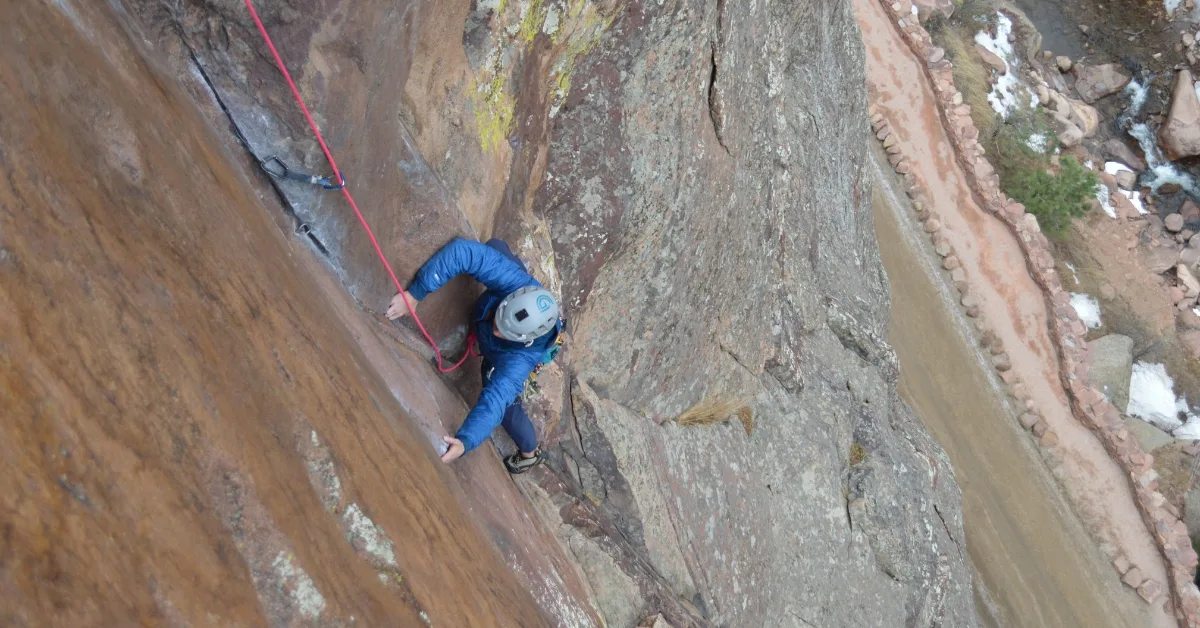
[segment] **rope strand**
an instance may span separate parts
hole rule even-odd
[[[438,372],[449,373],[460,367],[473,352],[474,335],[469,335],[466,350],[462,358],[455,364],[446,368],[440,350],[417,315],[414,306],[409,300],[408,295],[403,285],[399,280],[383,252],[376,237],[356,203],[332,154],[289,72],[258,14],[251,0],[244,0],[246,6],[261,35],[291,91],[339,182],[343,184],[341,191],[364,229],[376,253],[396,288],[401,295],[409,312],[420,331],[435,353]]]

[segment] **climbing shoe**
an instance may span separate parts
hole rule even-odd
[[[542,463],[543,459],[540,448],[535,452],[533,457],[527,458],[522,456],[520,452],[515,453],[504,460],[507,470],[512,474],[520,474],[525,472]]]

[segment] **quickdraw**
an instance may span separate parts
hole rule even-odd
[[[288,180],[301,182],[319,186],[328,191],[335,191],[342,190],[346,184],[346,179],[340,171],[336,173],[339,183],[333,183],[334,175],[323,177],[294,170],[288,167],[282,159],[274,154],[258,161],[261,169],[276,180]]]

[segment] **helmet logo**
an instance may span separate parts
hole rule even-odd
[[[539,295],[536,301],[536,304],[540,312],[546,312],[550,310],[553,306],[553,302],[551,298],[544,294],[543,295]]]

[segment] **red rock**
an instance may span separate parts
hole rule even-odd
[[[1144,580],[1141,570],[1137,567],[1132,567],[1127,571],[1126,571],[1122,580],[1126,585],[1135,588],[1142,584]]]
[[[959,259],[956,256],[950,255],[943,259],[942,267],[948,270],[952,270],[959,267],[960,263]]]
[[[1148,603],[1152,603],[1158,599],[1162,594],[1163,590],[1161,585],[1152,580],[1146,580],[1137,590],[1138,594]]]
[[[1006,353],[1000,353],[1000,354],[993,356],[991,360],[992,364],[997,371],[1006,371],[1012,369],[1011,357]]]
[[[1118,556],[1113,560],[1112,564],[1119,573],[1123,575],[1130,570],[1131,566],[1132,566],[1127,558],[1123,554]]]
[[[1059,442],[1059,438],[1054,431],[1047,431],[1041,438],[1040,443],[1042,447],[1048,448],[1057,446]]]

